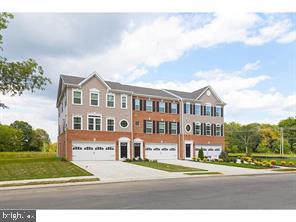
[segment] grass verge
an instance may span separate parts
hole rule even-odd
[[[57,184],[71,183],[82,182],[92,182],[99,181],[99,179],[97,178],[92,178],[88,179],[73,179],[69,180],[55,181],[48,181],[36,182],[22,183],[6,184],[0,185],[0,187],[7,187],[22,186],[39,185]]]
[[[190,175],[203,175],[206,174],[204,175],[215,174],[223,174],[219,172],[203,172],[205,173],[199,172],[192,172],[190,173],[185,173],[183,174]]]
[[[183,172],[200,171],[207,171],[207,170],[195,168],[182,166],[178,165],[163,163],[151,161],[134,161],[130,162],[127,163],[129,163],[137,165],[151,168],[165,171],[170,172]]]
[[[283,169],[275,169],[271,171],[275,171],[286,172],[288,172],[291,171],[289,172],[296,171],[296,168],[289,168],[291,169],[285,168],[281,168]]]
[[[236,167],[244,168],[255,169],[270,169],[270,168],[263,166],[249,164],[241,163],[225,162],[206,162],[210,164],[222,165]]]

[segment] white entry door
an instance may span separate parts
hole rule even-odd
[[[195,147],[196,157],[198,157],[198,153],[199,149],[203,149],[204,155],[204,156],[209,158],[212,159],[218,159],[222,151],[222,146],[220,145],[209,145],[197,144]]]
[[[115,160],[115,143],[109,142],[98,141],[96,142],[73,142],[72,145],[72,160]]]
[[[147,143],[145,146],[145,157],[148,159],[154,160],[169,159],[177,159],[177,144],[156,143],[155,143]]]

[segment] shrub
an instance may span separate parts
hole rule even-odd
[[[144,161],[149,161],[149,159],[145,158]]]
[[[228,153],[224,151],[222,151],[219,156],[219,158],[224,160],[225,161],[228,157]]]
[[[218,159],[218,162],[223,162],[223,159]]]
[[[202,160],[204,159],[204,153],[202,147],[200,150],[199,148],[198,154],[198,158]]]
[[[282,161],[279,163],[283,166],[287,165],[286,164],[286,161]]]
[[[294,166],[294,163],[292,162],[287,163],[290,165],[288,166]]]
[[[276,161],[275,160],[272,160],[270,161],[271,165],[274,165],[272,166],[276,165]]]
[[[272,165],[269,161],[267,164],[264,165],[267,167],[272,167]]]
[[[128,158],[123,161],[125,162],[132,162],[132,160]]]

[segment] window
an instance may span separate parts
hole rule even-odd
[[[206,105],[206,110],[205,115],[207,116],[211,116],[211,105],[209,104]]]
[[[221,106],[216,106],[216,116],[222,116],[222,110]]]
[[[107,107],[111,108],[115,108],[115,95],[110,93],[108,94],[107,95]]]
[[[200,135],[201,135],[201,123],[200,122],[196,122],[195,125],[195,134]]]
[[[159,102],[159,112],[164,113],[165,113],[165,102],[161,102],[163,101]]]
[[[138,110],[139,112],[140,108],[140,100],[139,99],[135,99],[135,110]]]
[[[127,95],[121,95],[121,108],[123,109],[127,109]]]
[[[97,92],[90,92],[90,105],[93,106],[99,106],[99,93]]]
[[[152,148],[146,148],[147,151],[152,151]]]
[[[185,127],[185,129],[188,133],[189,132],[191,131],[191,127],[188,123]]]
[[[127,120],[121,120],[120,122],[120,126],[123,128],[127,128],[128,127],[128,123]]]
[[[145,127],[146,131],[145,129],[146,133],[153,133],[153,125],[152,121],[146,121]]]
[[[146,103],[146,111],[152,112],[153,111],[153,107],[152,106],[153,102],[151,100],[147,100]]]
[[[174,148],[170,148],[169,151],[176,151],[176,149]]]
[[[114,147],[106,147],[105,150],[114,150]]]
[[[168,151],[168,148],[162,148],[161,151]]]
[[[112,118],[107,118],[107,131],[115,131],[115,120]]]
[[[206,125],[206,135],[209,136],[211,135],[211,125],[212,124],[208,123]]]
[[[152,150],[156,151],[160,151],[160,148],[155,148]]]
[[[104,150],[104,148],[102,147],[96,147],[95,150]]]
[[[165,122],[161,121],[162,122],[158,122],[158,128],[159,126],[158,131],[159,133],[164,134],[165,132]]]
[[[172,122],[171,125],[171,134],[172,134],[176,135],[177,133],[177,123],[176,122]]]
[[[221,136],[221,126],[222,125],[218,124],[216,126],[216,136]]]
[[[93,150],[93,148],[91,147],[85,147],[84,150]]]
[[[190,103],[188,102],[186,102],[185,105],[184,113],[187,114],[191,113],[190,112]]]
[[[76,147],[78,146],[74,147],[73,146],[73,150],[82,150],[82,147]]]
[[[201,113],[201,105],[199,104],[195,104],[195,108],[194,106],[195,110],[195,115],[200,115]]]
[[[88,130],[101,130],[101,116],[95,115],[88,115]]]
[[[73,129],[80,129],[78,130],[82,129],[82,117],[80,116],[73,116]]]
[[[177,112],[177,104],[175,103],[171,103],[171,113],[176,114],[177,114],[178,110]]]
[[[215,151],[220,151],[220,149],[218,148],[216,148]]]
[[[210,148],[209,147],[208,151],[214,151],[214,149]]]
[[[82,91],[80,90],[76,90],[78,89],[72,91],[73,103],[74,104],[81,105],[82,103]]]
[[[138,128],[140,126],[140,122],[138,121],[136,121],[135,124]]]

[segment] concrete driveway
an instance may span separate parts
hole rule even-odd
[[[73,163],[95,175],[97,177],[99,177],[101,181],[107,182],[111,182],[130,181],[135,180],[158,179],[173,178],[186,177],[191,177],[182,173],[175,173],[158,170],[146,167],[136,165],[119,161],[73,161]]]
[[[281,173],[279,172],[273,171],[270,169],[251,169],[247,168],[235,167],[220,165],[205,163],[196,162],[185,160],[162,160],[158,162],[161,162],[179,165],[196,168],[205,169],[212,172],[219,172],[225,175],[245,175],[256,174],[260,174]]]

